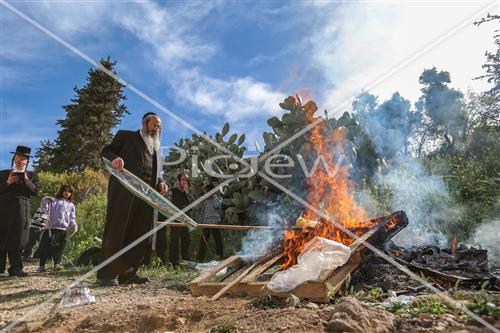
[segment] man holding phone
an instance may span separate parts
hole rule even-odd
[[[6,259],[9,258],[10,267],[8,271],[10,276],[25,276],[28,274],[23,271],[23,267],[21,255],[21,250],[28,239],[29,235],[29,216],[31,216],[29,198],[38,193],[39,187],[38,178],[35,172],[27,170],[31,151],[31,148],[24,146],[18,146],[13,154],[11,169],[1,170],[0,173],[0,275],[4,274],[6,267]]]

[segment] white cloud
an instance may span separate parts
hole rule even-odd
[[[321,23],[314,28],[310,42],[313,47],[313,66],[320,66],[330,84],[322,93],[322,103],[330,110],[334,109],[341,103],[387,73],[406,60],[451,30],[470,18],[488,3],[483,2],[475,3],[413,3],[360,3],[327,9],[323,7],[316,11]],[[420,96],[418,78],[425,68],[437,67],[450,72],[452,79],[452,85],[465,91],[469,86],[478,91],[484,89],[485,83],[471,80],[482,73],[481,65],[484,61],[484,51],[493,47],[493,34],[494,24],[477,27],[470,23],[435,47],[369,90],[383,98],[389,98],[393,92],[400,91],[403,96],[414,101]],[[345,111],[345,106],[339,113]]]
[[[219,51],[216,42],[210,42],[201,38],[199,30],[195,31],[201,21],[215,8],[216,4],[188,6],[178,10],[161,9],[154,3],[142,3],[138,12],[130,12],[120,15],[120,19],[115,21],[150,45],[155,53],[154,63],[160,71],[165,72],[165,78],[174,92],[175,98],[182,102],[187,102],[197,110],[209,115],[219,115],[231,122],[237,122],[255,114],[264,115],[273,115],[281,112],[278,105],[286,96],[273,90],[269,84],[257,81],[253,78],[248,76],[231,78],[226,80],[203,74],[200,66],[207,62]],[[190,66],[195,63],[197,67]]]
[[[271,115],[275,115],[280,113],[279,103],[286,97],[284,94],[273,91],[270,85],[256,81],[250,77],[236,78],[229,80],[222,80],[210,77],[202,74],[196,69],[179,71],[175,74],[178,95],[182,100],[187,101],[196,107],[202,109],[205,113],[217,115],[223,115],[228,121],[240,121],[250,116],[260,115],[262,116]]]

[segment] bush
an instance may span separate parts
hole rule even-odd
[[[32,214],[40,205],[41,199],[45,196],[55,196],[57,193],[61,185],[67,183],[73,186],[75,190],[74,197],[74,202],[78,204],[96,195],[104,195],[107,191],[107,180],[108,178],[104,173],[87,168],[82,172],[77,173],[75,172],[68,173],[68,172],[59,173],[47,172],[42,172],[38,173],[40,184],[40,190],[37,196],[31,198],[31,202]]]
[[[102,237],[105,223],[107,198],[106,195],[95,195],[76,205],[77,215],[78,233],[69,240],[64,254],[74,263],[82,252],[92,247],[100,247],[101,245],[94,237]]]

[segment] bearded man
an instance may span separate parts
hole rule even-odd
[[[162,122],[155,113],[149,112],[142,117],[142,128],[137,131],[119,130],[110,144],[104,147],[101,155],[112,162],[112,167],[118,170],[126,169],[159,191],[163,195],[168,191],[168,187],[162,180],[160,176],[162,169],[160,149]],[[155,211],[149,205],[129,192],[115,177],[111,176],[109,181],[106,223],[103,236],[102,249],[102,261],[106,260],[120,250],[140,237],[153,228]],[[150,238],[143,241],[114,260],[106,266],[100,269],[97,274],[98,283],[102,285],[113,286],[120,284],[141,284],[149,282],[148,278],[142,278],[137,275],[138,268],[148,260],[150,248]]]

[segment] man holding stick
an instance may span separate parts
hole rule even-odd
[[[168,187],[162,180],[160,175],[162,169],[160,148],[162,124],[160,119],[155,113],[149,112],[143,116],[141,129],[137,131],[118,131],[112,142],[103,149],[102,156],[112,162],[112,167],[118,170],[126,169],[156,189],[163,195],[167,193]],[[120,184],[115,177],[111,176],[109,181],[106,223],[103,236],[102,249],[103,260],[105,260],[153,228],[154,224],[154,210],[147,203],[136,197]],[[122,284],[143,284],[150,281],[137,275],[137,269],[149,258],[150,240],[145,240],[106,266],[100,269],[97,274],[98,283],[107,286]]]

